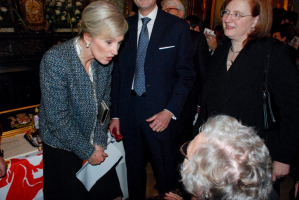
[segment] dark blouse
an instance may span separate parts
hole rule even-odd
[[[239,120],[245,125],[253,127],[257,130],[259,135],[264,139],[269,149],[273,159],[285,163],[289,163],[295,150],[298,146],[299,142],[299,94],[298,73],[292,63],[287,46],[271,39],[267,39],[262,41],[256,41],[250,46],[241,51],[228,71],[227,72],[226,64],[228,52],[231,46],[230,42],[219,46],[216,50],[210,63],[208,76],[203,90],[201,110],[194,131],[198,133],[198,127],[210,116],[218,114],[225,114],[234,117]],[[281,118],[280,129],[272,132],[267,132],[263,131],[263,101],[261,87],[264,80],[264,73],[268,56],[275,43],[276,44],[271,56],[268,77],[268,87],[273,94],[274,99],[279,108]]]

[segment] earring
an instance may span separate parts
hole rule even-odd
[[[255,29],[254,27],[251,27],[251,30],[252,32],[256,30]]]
[[[86,46],[86,48],[89,48],[90,44],[91,43],[87,43]]]

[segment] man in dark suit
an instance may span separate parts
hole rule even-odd
[[[137,15],[128,18],[129,29],[125,39],[124,45],[120,52],[118,62],[115,63],[112,80],[111,107],[111,116],[112,120],[109,128],[113,133],[117,134],[121,133],[124,137],[124,145],[126,153],[126,161],[128,173],[128,181],[129,195],[130,199],[135,199],[140,200],[145,198],[146,173],[145,168],[148,160],[150,161],[155,177],[157,184],[159,193],[163,193],[177,188],[178,182],[177,159],[177,152],[179,150],[177,138],[178,128],[178,122],[182,108],[193,85],[195,77],[192,60],[192,43],[189,31],[189,27],[187,23],[176,17],[164,12],[157,7],[156,0],[133,0],[140,10]]]
[[[210,59],[211,56],[209,52],[209,47],[207,43],[205,35],[201,32],[190,30],[190,34],[192,39],[194,52],[193,60],[194,64],[194,70],[196,73],[196,79],[192,88],[189,94],[181,114],[180,124],[179,131],[182,136],[181,144],[182,142],[182,145],[185,141],[189,141],[193,139],[193,125],[194,117],[196,114],[197,109],[197,105],[201,105],[197,101],[201,99],[202,87],[203,89],[203,84],[205,80]],[[162,10],[174,15],[180,18],[183,18],[185,9],[183,3],[179,0],[164,0],[161,2]]]

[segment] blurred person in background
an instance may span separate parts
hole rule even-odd
[[[299,69],[299,52],[298,48],[299,44],[299,34],[296,28],[293,24],[289,23],[283,23],[283,24],[272,30],[272,38],[276,39],[282,42],[288,46],[293,63],[297,66],[297,69]]]
[[[212,56],[218,46],[230,40],[224,35],[224,31],[222,25],[219,25],[214,28],[214,34],[209,34],[207,33],[205,34],[206,38],[209,48]]]
[[[190,29],[196,31],[201,32],[199,31],[203,31],[202,23],[201,19],[197,16],[193,15],[190,15],[186,17],[185,20],[187,22],[190,24]]]
[[[184,17],[185,9],[183,3],[179,0],[164,0],[161,2],[162,10],[164,11],[171,14],[180,17],[178,18],[182,18]]]

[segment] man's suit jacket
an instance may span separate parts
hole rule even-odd
[[[210,61],[211,55],[209,51],[209,47],[207,43],[205,35],[201,32],[190,30],[190,32],[194,47],[194,68],[196,75],[196,79],[194,85],[192,89],[192,93],[196,93],[200,95],[198,99],[201,99],[202,90],[204,82],[205,82],[208,70],[209,63]]]
[[[145,74],[146,96],[146,107],[144,110],[148,118],[166,109],[173,113],[175,117],[179,118],[180,114],[190,90],[194,84],[195,74],[193,68],[193,56],[192,43],[188,24],[183,20],[177,17],[167,13],[159,9],[154,24],[147,50],[144,67]],[[111,101],[111,118],[116,117],[120,118],[121,131],[124,134],[126,115],[130,98],[132,83],[135,71],[137,50],[137,38],[138,14],[128,18],[129,29],[126,35],[124,44],[120,50],[118,61],[116,61],[113,71]],[[158,135],[159,138],[167,138],[171,134],[167,129]],[[160,49],[164,47],[170,47],[172,48]]]
[[[275,101],[279,108],[281,119],[280,130],[269,132],[264,132],[262,128],[263,126],[263,98],[261,88],[264,81],[267,57],[276,42],[272,39],[268,39],[263,41],[256,41],[247,48],[243,49],[238,56],[229,70],[226,70],[226,65],[227,57],[231,43],[229,42],[219,46],[216,50],[209,67],[209,73],[203,91],[203,105],[197,123],[194,130],[198,132],[198,126],[210,116],[218,114],[226,114],[242,121],[242,124],[256,128],[259,134],[265,141],[274,160],[285,163],[289,163],[295,150],[298,146],[299,136],[299,94],[298,73],[291,61],[287,46],[281,43],[276,44],[271,54],[268,75],[268,87]]]

